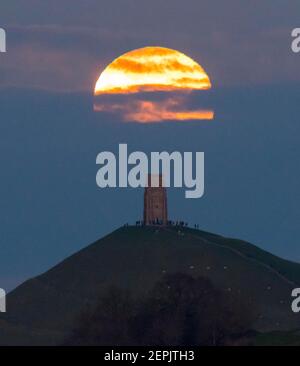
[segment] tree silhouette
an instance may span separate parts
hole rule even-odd
[[[208,279],[200,277],[196,278],[180,273],[166,276],[160,281],[156,285],[144,300],[135,300],[128,292],[115,288],[110,288],[103,294],[94,308],[83,312],[66,344],[75,345],[100,345],[119,346],[124,345],[175,346],[223,345],[232,339],[240,337],[251,329],[253,318],[253,311],[243,305],[241,299],[232,292],[217,290]]]

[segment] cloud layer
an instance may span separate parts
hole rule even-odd
[[[179,96],[178,94],[174,95],[174,93],[166,93],[164,98],[160,97],[160,100],[151,99],[149,95],[146,99],[144,95],[141,99],[136,98],[136,95],[124,97],[123,102],[119,97],[117,102],[111,97],[103,99],[98,95],[95,100],[94,109],[95,112],[103,112],[116,115],[121,119],[126,122],[150,123],[157,122],[171,121],[212,120],[214,117],[214,112],[209,109],[203,109],[199,108],[195,109],[189,106],[188,100],[189,96],[187,94]]]

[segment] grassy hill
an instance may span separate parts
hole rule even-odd
[[[24,283],[8,295],[7,304],[8,313],[0,316],[0,344],[59,344],[74,324],[74,320],[87,304],[93,304],[108,286],[113,285],[130,290],[137,296],[144,296],[163,275],[178,272],[187,273],[196,277],[201,276],[209,278],[217,288],[229,292],[242,299],[255,311],[255,329],[261,332],[280,331],[291,331],[300,328],[300,318],[291,312],[291,290],[300,284],[300,264],[289,262],[268,253],[249,243],[187,228],[181,229],[173,227],[160,228],[156,227],[132,227],[128,226],[117,230],[66,259],[45,273]]]

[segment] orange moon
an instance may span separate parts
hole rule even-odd
[[[96,84],[94,93],[97,95],[105,93],[110,94],[135,93],[139,92],[152,91],[198,90],[206,90],[211,88],[211,83],[207,74],[199,64],[189,57],[178,51],[167,48],[159,47],[146,47],[131,51],[122,55],[109,64],[101,74]]]
[[[214,112],[209,109],[201,109],[191,110],[188,106],[190,92],[194,90],[210,90],[212,86],[209,76],[202,67],[195,61],[181,52],[172,49],[161,47],[144,47],[126,53],[117,58],[104,69],[97,81],[94,90],[94,111],[118,114],[122,120],[129,122],[149,123],[167,121],[202,120],[213,120]],[[158,100],[152,97],[156,92],[162,92]]]

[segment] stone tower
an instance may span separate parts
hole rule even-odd
[[[145,188],[144,197],[144,225],[167,225],[168,220],[167,207],[167,196],[166,189],[163,185],[162,175],[148,175],[148,187]],[[150,183],[152,178],[152,184]]]

